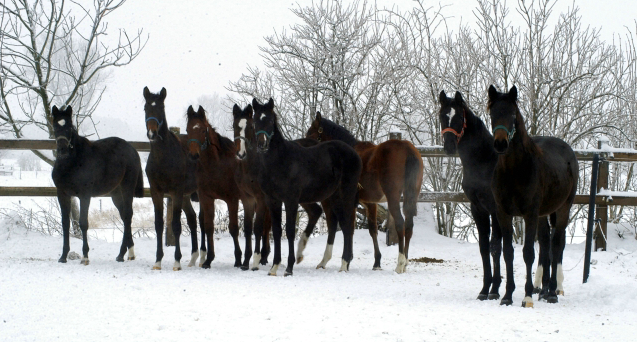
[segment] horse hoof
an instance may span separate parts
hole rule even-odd
[[[89,259],[82,259],[80,263],[81,264],[86,266],[89,265]]]
[[[291,271],[285,271],[284,276],[284,277],[293,276],[293,272]]]
[[[116,259],[117,262],[124,262],[124,258],[120,256],[119,255]]]
[[[382,271],[382,268],[379,266],[375,266],[374,268],[373,266],[373,271]]]
[[[317,265],[316,269],[325,269],[325,266],[321,265]]]
[[[296,260],[296,264],[298,264],[302,262],[304,258],[303,256],[298,256]]]
[[[477,298],[477,300],[483,301],[488,299],[488,295],[486,294],[482,294],[481,292]]]
[[[161,266],[154,266],[153,265],[152,270],[161,270]]]
[[[179,271],[183,269],[180,267],[173,267],[173,271]]]
[[[533,294],[539,294],[541,291],[541,289],[537,287],[534,287],[533,292]]]
[[[513,304],[513,301],[510,299],[505,299],[503,298],[500,303],[500,305],[504,305],[508,306]]]
[[[243,266],[242,264],[241,269],[241,270],[246,271],[250,269],[249,266]]]
[[[557,290],[557,295],[564,296],[565,294],[563,290]]]
[[[533,302],[529,302],[523,301],[522,303],[522,307],[527,308],[532,308],[534,307],[534,303]]]
[[[500,295],[497,293],[489,293],[487,297],[488,300],[496,300],[500,298]],[[508,304],[507,305],[513,304],[512,303],[512,302]]]
[[[258,271],[259,269],[259,267],[254,267],[250,270],[254,271]]]
[[[558,299],[557,295],[548,295],[546,298],[547,302],[550,303],[558,303]]]
[[[211,268],[210,264],[206,264],[204,263],[201,267],[204,269],[209,269]]]
[[[61,258],[57,261],[60,263],[67,263],[67,262],[66,258]]]

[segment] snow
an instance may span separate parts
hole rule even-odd
[[[597,195],[598,196],[611,197],[609,198],[616,197],[637,197],[637,192],[631,191],[615,191],[602,188],[601,188]]]
[[[155,253],[155,239],[139,238],[135,239],[137,260],[119,263],[115,261],[120,241],[89,240],[91,264],[82,267],[77,260],[64,264],[57,263],[63,239],[26,231],[6,217],[0,223],[0,341],[110,341],[121,340],[144,341],[185,341],[200,338],[222,341],[343,341],[487,341],[536,340],[551,341],[602,340],[621,341],[632,340],[637,332],[637,242],[632,235],[623,240],[611,233],[608,252],[595,252],[589,283],[581,284],[584,244],[567,245],[563,262],[566,294],[557,305],[536,301],[533,309],[522,308],[524,274],[521,246],[515,246],[515,277],[517,288],[513,296],[514,306],[503,307],[496,301],[475,300],[482,283],[481,265],[477,245],[436,235],[430,205],[420,206],[409,258],[432,257],[445,260],[440,264],[409,263],[405,274],[394,273],[398,255],[397,247],[381,245],[383,271],[372,271],[373,247],[368,233],[357,229],[354,240],[354,257],[349,272],[339,272],[342,235],[337,233],[334,255],[326,270],[314,269],[322,258],[327,236],[309,238],[303,262],[295,266],[293,277],[267,277],[269,266],[256,271],[241,271],[233,267],[232,240],[228,235],[218,236],[215,245],[216,257],[210,270],[186,267],[178,272],[170,270],[174,248],[165,248],[164,271],[152,271]],[[81,239],[71,239],[71,251],[81,252]],[[188,239],[182,239],[185,252],[190,250]],[[287,248],[283,248],[283,261],[287,260]],[[380,233],[379,240],[384,241],[384,234]],[[504,294],[504,282],[499,293]]]

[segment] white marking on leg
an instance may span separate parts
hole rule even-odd
[[[341,272],[348,272],[348,264],[343,258],[342,263],[342,265],[340,270],[338,271]]]
[[[296,262],[297,264],[302,262],[303,258],[303,252],[306,247],[308,239],[304,232],[300,237],[297,248]]]
[[[334,245],[327,244],[324,254],[324,256],[322,260],[317,267],[318,268],[325,268],[327,263],[328,263],[332,256],[333,246]]]
[[[397,265],[396,270],[395,268],[396,273],[400,273],[398,274],[404,273],[406,268],[407,262],[405,255],[403,253],[399,253]]]
[[[153,270],[161,270],[161,261],[156,262],[153,266],[152,269]]]
[[[278,269],[279,265],[280,264],[277,264],[273,265],[268,274],[268,275],[272,276],[276,276],[277,274]]]
[[[563,283],[564,277],[562,265],[563,264],[559,263],[557,265],[557,272],[556,276],[557,282],[557,294],[560,295],[564,295]]]
[[[81,262],[82,265],[89,265],[89,261],[88,257],[82,257]]]
[[[527,296],[525,297],[524,298],[522,303],[523,305],[523,307],[532,308],[534,303],[532,297]]]
[[[128,260],[135,260],[135,257],[134,246],[133,246],[128,249]]]
[[[543,271],[543,267],[542,265],[538,265],[535,276],[534,285],[535,288],[542,288],[542,281]]]
[[[64,126],[65,125],[65,121],[66,120],[62,119],[58,121],[58,123],[60,126]]]
[[[178,271],[182,269],[181,266],[181,265],[179,261],[175,261],[173,268],[173,271]]]
[[[261,254],[259,253],[255,253],[253,256],[252,266],[252,270],[259,270],[259,266],[261,257]]]
[[[207,252],[203,250],[200,250],[200,258],[199,267],[202,267],[203,265],[206,260],[207,256]]]
[[[191,259],[188,265],[188,267],[192,267],[196,265],[196,262],[199,256],[199,253],[200,252],[196,251],[191,254]]]

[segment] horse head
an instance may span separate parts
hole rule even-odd
[[[461,93],[457,91],[454,98],[447,97],[443,89],[439,95],[439,102],[441,106],[439,114],[439,118],[444,149],[446,154],[451,155],[455,154],[459,143],[464,134],[467,125],[466,112],[466,104],[462,97]]]
[[[276,115],[274,112],[274,102],[271,97],[265,105],[260,104],[256,99],[253,99],[252,106],[254,109],[254,130],[256,131],[257,147],[257,151],[261,153],[265,152],[269,149],[270,142],[275,133],[277,121]]]
[[[255,134],[253,123],[253,107],[249,104],[242,110],[236,103],[233,107],[233,120],[234,140],[236,147],[236,155],[237,159],[242,160],[247,156],[247,150],[252,148]]]
[[[71,106],[62,106],[60,110],[54,105],[51,110],[53,118],[52,124],[54,129],[54,134],[57,146],[57,158],[67,158],[73,151],[77,136],[77,132],[72,123],[72,116],[73,112]]]
[[[331,137],[326,136],[324,130],[322,117],[321,112],[317,111],[316,115],[311,125],[306,133],[306,138],[314,139],[320,142],[325,141],[332,140]]]
[[[190,157],[195,160],[199,158],[200,153],[208,148],[211,144],[209,137],[210,126],[207,121],[205,110],[200,105],[196,113],[191,105],[188,107],[187,114],[187,131],[189,154]]]
[[[517,89],[514,85],[507,93],[502,93],[497,91],[495,87],[491,85],[488,91],[489,100],[488,105],[488,110],[491,120],[494,138],[494,147],[497,153],[502,154],[506,152],[511,141],[514,137],[519,124],[523,124],[522,119],[517,104]]]
[[[147,136],[150,141],[155,141],[158,137],[162,139],[158,132],[166,123],[164,105],[164,101],[166,97],[166,89],[162,88],[159,94],[151,93],[147,87],[144,87],[143,94],[145,99],[145,103],[144,107],[147,132]]]

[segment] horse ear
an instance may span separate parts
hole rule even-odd
[[[252,107],[253,105],[254,110],[256,110],[262,107],[261,106],[260,104],[256,98],[253,98],[252,103]]]
[[[514,84],[509,91],[509,98],[514,102],[518,101],[517,100],[518,95],[516,86]]]
[[[460,103],[464,102],[463,97],[462,99],[462,94],[458,91],[456,91],[455,96],[455,101]]]
[[[69,116],[71,116],[73,112],[72,107],[69,105],[68,105],[64,113]]]
[[[274,107],[274,101],[271,97],[268,102],[265,106],[265,110],[268,111],[272,111]]]
[[[203,107],[201,106],[199,106],[197,113],[199,115],[203,117],[205,117],[205,111]]]
[[[447,98],[446,94],[444,90],[441,90],[440,94],[439,95],[439,102],[441,105],[445,105],[447,102]]]
[[[51,110],[53,116],[55,117],[59,115],[59,111],[57,107],[58,106],[53,105],[52,109]]]
[[[146,100],[148,100],[148,98],[149,98],[151,94],[147,86],[145,87],[144,87],[143,91],[143,95]]]
[[[163,101],[165,100],[167,93],[166,89],[163,86],[160,92],[160,100]]]
[[[248,117],[248,118],[252,119],[253,115],[253,107],[249,104],[248,104],[245,109],[244,111],[247,113]]]
[[[187,115],[188,117],[192,117],[195,113],[194,109],[193,109],[192,105],[190,105],[187,110]]]
[[[320,111],[318,111],[316,112],[315,121],[316,121],[320,123],[320,122],[322,118]]]
[[[237,117],[238,116],[241,114],[241,110],[239,106],[235,103],[233,107],[233,116]]]
[[[496,88],[492,85],[491,84],[488,90],[488,95],[490,100],[492,101],[496,99],[498,94]]]

